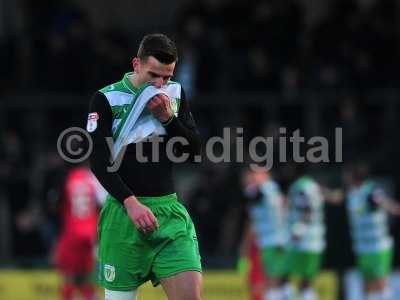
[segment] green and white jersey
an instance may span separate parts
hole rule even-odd
[[[351,228],[351,234],[353,241],[353,250],[358,254],[379,252],[388,249],[392,247],[393,241],[389,234],[387,216],[386,211],[380,207],[379,202],[383,198],[384,192],[375,181],[370,180],[364,182],[360,187],[351,189],[348,193],[347,198],[347,207]]]
[[[288,197],[289,217],[289,228],[292,238],[290,244],[290,246],[301,251],[318,252],[322,252],[325,247],[325,233],[324,214],[323,210],[324,206],[324,202],[320,188],[316,181],[307,176],[303,176],[294,182],[289,189]]]
[[[112,130],[114,137],[121,121],[134,104],[137,97],[141,92],[142,88],[138,89],[133,86],[129,80],[129,78],[134,73],[130,72],[125,74],[121,81],[111,84],[99,90],[99,91],[105,95],[111,108],[113,117]],[[167,91],[171,101],[171,106],[176,116],[179,109],[181,94],[181,85],[178,83],[170,80],[167,85],[163,88]],[[150,112],[147,108],[145,108],[137,125],[140,129],[140,124],[148,124],[155,121]],[[159,131],[154,133],[161,135],[166,133],[164,129],[160,126]],[[147,130],[146,129],[143,125],[143,130]]]
[[[286,210],[284,200],[279,186],[276,182],[269,180],[262,184],[260,188],[261,197],[251,204],[249,208],[250,217],[256,234],[257,241],[260,247],[285,246],[288,240]]]

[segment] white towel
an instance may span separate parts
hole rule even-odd
[[[175,84],[173,85],[169,85],[161,88],[157,88],[151,85],[144,88],[141,93],[137,95],[134,103],[125,122],[120,126],[122,126],[117,137],[114,137],[114,149],[113,158],[115,161],[124,146],[133,143],[137,143],[143,140],[147,137],[153,134],[162,135],[167,133],[161,123],[152,115],[142,115],[148,101],[156,95],[161,94],[165,94],[172,102],[172,100],[180,97],[180,84]]]

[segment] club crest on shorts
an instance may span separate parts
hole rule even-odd
[[[87,128],[86,128],[88,132],[92,132],[96,130],[97,126],[97,121],[99,118],[99,116],[97,112],[92,112],[94,113],[89,113],[88,117]]]
[[[104,277],[106,281],[110,282],[114,281],[115,277],[115,267],[111,265],[106,264],[105,266],[104,264]]]

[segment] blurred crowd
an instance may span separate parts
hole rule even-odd
[[[319,125],[317,132],[332,139],[333,127],[343,127],[344,159],[350,159],[362,153],[371,159],[371,164],[398,179],[397,162],[388,161],[400,147],[391,137],[400,120],[397,116],[391,124],[387,119],[387,105],[372,105],[365,100],[370,91],[380,89],[390,91],[397,87],[397,70],[400,66],[399,4],[396,0],[362,1],[349,0],[333,1],[317,13],[303,1],[288,0],[250,1],[203,0],[189,2],[176,11],[175,24],[168,24],[168,33],[177,40],[180,56],[175,79],[181,82],[187,93],[193,100],[194,113],[204,138],[221,134],[224,126],[241,126],[246,129],[245,142],[255,135],[278,136],[279,127],[284,126],[291,130],[308,128],[306,99],[300,100],[299,105],[281,106],[273,113],[265,114],[269,108],[265,104],[233,107],[229,116],[220,108],[199,105],[199,96],[240,92],[275,93],[279,102],[283,95],[297,95],[305,91],[324,92],[341,91],[332,104],[318,111]],[[93,26],[85,12],[72,5],[29,2],[25,10],[26,27],[22,35],[8,35],[0,39],[0,97],[16,94],[63,93],[89,97],[90,93],[113,81],[120,80],[123,74],[131,69],[130,60],[134,55],[143,32],[100,30]],[[2,222],[9,224],[12,257],[46,257],[56,238],[59,227],[58,205],[67,168],[55,150],[56,137],[63,128],[73,125],[84,126],[85,107],[68,111],[47,110],[41,121],[30,112],[25,115],[18,109],[7,111],[8,116],[14,116],[0,132],[0,196],[10,213]],[[240,232],[242,212],[239,179],[240,165],[204,163],[194,171],[193,179],[183,188],[186,201],[198,227],[203,255],[215,265],[222,264],[221,256],[235,257],[239,240],[234,233]],[[290,172],[290,167],[280,169],[280,181],[284,183]],[[328,176],[334,177],[338,170],[327,166]],[[7,249],[1,250],[3,258],[7,256]],[[230,103],[227,95],[221,102]]]
[[[392,88],[396,86],[396,72],[400,65],[399,52],[399,5],[397,0],[367,1],[324,1],[324,9],[317,10],[310,1],[290,0],[248,1],[204,0],[200,1],[189,1],[176,12],[175,24],[168,24],[169,31],[179,43],[181,58],[177,76],[191,93],[229,89],[238,90],[269,90],[289,92],[293,90],[325,88],[345,88],[360,89],[381,87]],[[129,58],[135,54],[136,45],[142,33],[130,28],[130,33],[113,30],[99,30],[93,26],[86,13],[72,5],[56,4],[51,1],[37,3],[27,2],[24,17],[26,22],[23,34],[2,39],[0,43],[0,53],[3,63],[0,73],[0,90],[12,91],[16,89],[63,91],[89,91],[112,80],[117,80],[130,66]]]

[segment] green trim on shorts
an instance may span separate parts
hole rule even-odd
[[[389,248],[389,249],[373,253],[361,254],[357,255],[357,267],[359,271],[362,275],[364,279],[368,280],[372,280],[384,278],[390,274],[393,256],[393,247]]]
[[[300,279],[311,280],[317,276],[320,270],[321,263],[322,259],[322,253],[320,252],[298,251],[300,250],[291,249],[289,252],[290,273],[296,277],[299,277]]]
[[[280,279],[288,275],[289,271],[288,254],[287,250],[283,247],[264,247],[261,252],[263,267],[264,271],[268,277],[272,278],[276,278]]]
[[[98,283],[107,289],[119,291],[127,291],[136,289],[150,279],[154,286],[159,284],[161,278],[167,278],[186,271],[202,271],[196,232],[192,221],[184,206],[178,201],[175,193],[158,197],[137,197],[140,202],[150,208],[158,220],[160,226],[158,230],[146,234],[138,231],[128,216],[124,207],[114,198],[108,196],[105,204],[102,209],[98,226],[99,247]]]

